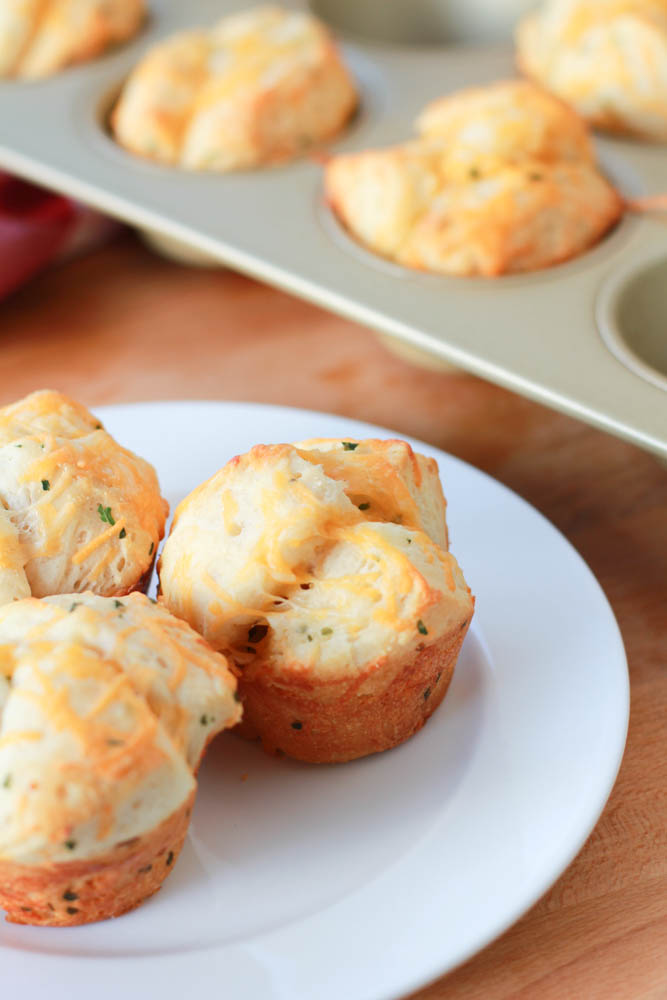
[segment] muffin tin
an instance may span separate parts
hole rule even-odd
[[[347,235],[324,203],[321,168],[316,155],[281,167],[224,175],[186,172],[139,159],[121,149],[108,134],[107,116],[124,78],[148,45],[179,29],[212,22],[222,14],[250,5],[228,0],[194,0],[186,5],[153,0],[150,20],[138,38],[102,58],[39,82],[0,81],[0,166],[76,198],[121,219],[204,252],[219,261],[364,324],[409,346],[563,411],[667,457],[667,363],[664,330],[655,312],[667,299],[667,227],[661,218],[628,215],[601,244],[574,261],[534,274],[493,279],[451,278],[409,271],[365,251]],[[415,115],[430,99],[452,90],[515,75],[510,48],[419,48],[350,43],[344,52],[361,90],[361,107],[353,123],[329,149],[350,151],[402,141],[412,134]],[[654,195],[667,187],[667,148],[599,137],[597,144],[602,167],[627,197]],[[286,6],[302,8],[305,3],[287,0]]]

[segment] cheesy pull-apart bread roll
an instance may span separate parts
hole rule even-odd
[[[537,12],[526,17],[517,30],[518,62],[524,72],[573,105],[593,125],[605,129],[660,141],[667,141],[667,0],[548,0]]]
[[[332,157],[325,170],[325,193],[332,208],[353,236],[373,251],[405,266],[444,274],[493,276],[538,270],[562,262],[587,250],[618,220],[624,207],[620,195],[597,169],[585,130],[578,116],[529,83],[505,83],[452,95],[430,105],[418,120],[423,138],[400,146]]]
[[[153,466],[118,444],[104,429],[98,419],[80,405],[55,391],[40,391],[0,410],[0,603],[26,597],[90,590],[103,595],[121,595],[147,586],[159,542],[163,535],[168,506],[162,496]]]
[[[416,455],[404,441],[315,441],[258,447],[234,459],[181,503],[159,565],[162,600],[234,661],[239,671],[239,688],[244,704],[244,735],[260,737],[266,749],[311,762],[341,762],[395,746],[416,733],[443,699],[473,612],[474,601],[457,564],[448,551],[444,499],[435,461]]]
[[[80,924],[123,914],[156,891],[172,868],[184,841],[196,790],[195,773],[207,743],[218,731],[237,723],[242,713],[235,694],[236,684],[225,660],[186,625],[139,593],[120,600],[87,594],[23,600],[0,607],[0,905],[12,922],[48,925]]]
[[[0,76],[27,77],[43,77],[56,72],[71,64],[92,59],[113,44],[127,40],[137,32],[145,16],[145,0],[0,0]]]
[[[227,16],[209,30],[195,30],[174,36],[152,48],[128,78],[112,116],[112,128],[119,143],[133,152],[166,163],[192,169],[226,171],[289,160],[313,144],[333,137],[340,131],[358,103],[355,86],[325,25],[304,13],[268,6]]]

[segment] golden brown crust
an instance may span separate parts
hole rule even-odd
[[[260,738],[265,750],[313,763],[338,763],[389,749],[405,741],[421,728],[442,701],[450,684],[459,653],[470,623],[469,615],[462,623],[434,643],[408,655],[396,672],[396,665],[380,664],[361,676],[357,675],[346,685],[327,683],[314,685],[309,677],[302,678],[296,673],[289,688],[273,682],[267,672],[255,669],[253,679],[238,678],[244,709],[244,721],[235,729],[238,734],[247,738]],[[395,675],[387,686],[386,681],[388,671]]]
[[[179,854],[186,836],[195,795],[194,791],[184,804],[157,827],[140,837],[121,843],[101,857],[83,861],[75,861],[40,867],[22,865],[0,860],[0,908],[5,908],[8,922],[46,926],[74,926],[119,916],[133,909],[158,890],[171,870]]]

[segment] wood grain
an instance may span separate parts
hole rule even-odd
[[[509,932],[462,967],[416,995],[421,1000],[563,1000],[662,1000],[667,997],[667,756],[665,743],[667,704],[667,470],[651,456],[573,420],[465,374],[438,374],[414,368],[388,354],[369,331],[227,271],[185,269],[158,259],[128,235],[102,250],[49,272],[0,306],[0,404],[47,385],[67,391],[89,405],[135,400],[186,398],[243,399],[309,407],[383,424],[436,445],[491,473],[541,510],[577,546],[604,588],[620,623],[631,665],[632,707],[628,747],[615,790],[601,820],[582,852],[549,893]]]

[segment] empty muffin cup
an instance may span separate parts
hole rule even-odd
[[[645,261],[628,272],[614,275],[604,288],[598,301],[597,315],[599,330],[607,346],[624,365],[650,383],[667,391],[667,253]]]

